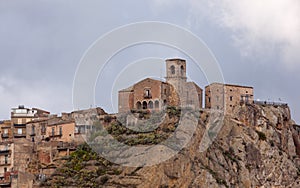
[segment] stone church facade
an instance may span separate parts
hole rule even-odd
[[[152,111],[159,111],[163,109],[167,106],[176,106],[198,108],[202,108],[202,94],[203,90],[199,86],[193,82],[187,82],[186,71],[186,61],[182,59],[166,59],[166,81],[162,81],[149,78],[147,78],[139,82],[128,88],[119,91],[118,96],[118,106],[119,112],[127,112],[134,109],[138,110],[145,109]]]

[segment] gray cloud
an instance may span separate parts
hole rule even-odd
[[[300,109],[297,104],[299,97],[299,89],[294,87],[300,82],[299,65],[300,56],[298,52],[299,46],[299,26],[299,1],[295,0],[238,1],[220,0],[207,1],[203,0],[173,1],[174,0],[130,1],[123,2],[117,1],[30,1],[13,0],[0,2],[0,99],[1,103],[0,112],[0,118],[8,118],[10,108],[20,104],[40,107],[55,113],[72,110],[72,84],[75,71],[81,57],[89,46],[100,36],[116,27],[136,21],[154,20],[174,23],[189,29],[205,41],[220,62],[226,82],[244,84],[255,86],[255,98],[276,100],[281,99],[291,104],[294,118],[300,122]],[[124,60],[124,65],[144,56],[148,56],[164,58],[174,56],[174,51],[162,49],[158,52],[152,52],[146,53],[141,47],[139,51],[130,51],[115,59],[115,61]],[[104,99],[112,97],[108,94],[96,100],[99,107],[110,108]],[[118,63],[106,71],[117,71]],[[202,78],[196,81],[204,87]],[[190,74],[195,75],[191,65]]]

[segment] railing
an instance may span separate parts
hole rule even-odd
[[[15,138],[26,137],[26,134],[24,133],[20,134],[16,133],[14,133],[14,136]]]
[[[147,99],[149,99],[153,97],[151,96],[153,95],[149,94],[150,95],[144,94],[144,98]]]
[[[276,106],[288,106],[288,103],[276,102],[261,101],[254,100],[253,103],[256,104],[261,105]]]
[[[26,127],[26,124],[14,124],[14,127]]]
[[[10,154],[11,150],[7,149],[3,149],[1,150],[0,151],[0,155],[3,155]]]
[[[52,131],[49,135],[48,133],[49,137],[61,137],[62,135],[62,133],[54,133],[53,135]]]

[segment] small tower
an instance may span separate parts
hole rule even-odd
[[[167,74],[166,78],[166,82],[169,83],[174,86],[174,87],[179,95],[181,95],[184,89],[184,85],[185,85],[187,79],[186,74],[186,61],[182,59],[174,58],[176,59],[167,59],[166,62],[166,70]]]

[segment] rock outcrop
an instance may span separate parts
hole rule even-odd
[[[189,144],[176,155],[166,161],[156,165],[141,167],[127,167],[114,165],[110,163],[106,167],[103,161],[97,162],[98,159],[93,158],[93,161],[85,160],[86,167],[82,167],[82,172],[86,173],[90,169],[90,173],[104,169],[112,172],[99,174],[91,180],[95,182],[88,185],[96,187],[102,186],[105,187],[300,187],[300,143],[299,136],[300,129],[291,119],[289,108],[286,106],[276,106],[266,105],[244,104],[235,108],[232,115],[224,117],[221,129],[207,150],[202,152],[198,149],[209,122],[209,111],[201,111],[199,122]],[[72,176],[72,171],[64,168],[63,172],[68,171],[68,177],[63,177],[67,180],[75,187],[83,184],[76,182]],[[51,177],[45,185],[55,185],[57,178]],[[173,118],[168,117],[167,121]],[[173,123],[177,124],[173,119]],[[86,181],[83,177],[82,181]]]

